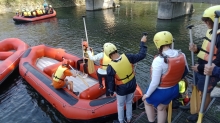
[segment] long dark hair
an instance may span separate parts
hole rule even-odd
[[[162,52],[163,52],[163,47],[168,46],[171,48],[171,44],[166,44],[168,45],[164,45],[160,46],[158,54],[162,57],[164,58],[164,62],[167,64],[168,60],[167,62],[167,56],[164,56]]]

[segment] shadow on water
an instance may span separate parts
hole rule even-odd
[[[23,24],[26,25],[33,25],[37,24],[44,23],[57,22],[57,18],[56,17],[52,17],[52,18],[45,19],[31,22],[23,21],[15,21],[14,24],[17,25]]]

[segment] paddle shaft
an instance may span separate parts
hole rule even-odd
[[[83,82],[83,83],[89,87],[88,83],[79,75],[78,76]],[[69,67],[73,70],[76,70],[72,67],[69,63]],[[63,60],[66,58],[62,57]]]
[[[189,29],[190,39],[190,45],[194,44],[193,43],[192,34],[192,29],[193,25],[191,25],[187,27]],[[191,58],[192,66],[194,66],[194,53],[195,52],[191,51]],[[195,86],[195,72],[193,71],[192,70],[193,74],[192,72],[193,76],[193,83]]]
[[[210,50],[209,54],[208,65],[211,66],[212,64],[212,60],[214,52],[214,48],[216,40],[217,33],[219,20],[220,12],[220,11],[215,11],[215,16],[216,14],[214,21],[213,31],[212,36]],[[205,84],[204,86],[202,98],[202,102],[200,108],[200,113],[203,114],[204,110],[205,103],[207,92],[208,84],[210,77],[209,75],[206,75]],[[200,123],[203,121],[201,120],[200,122],[200,117],[199,117],[197,122]],[[201,118],[202,120],[202,117]]]
[[[85,20],[85,16],[83,16],[83,19],[85,31],[86,38],[88,45],[89,48],[89,43],[87,33],[86,23]]]
[[[83,40],[82,38],[82,43],[81,43],[83,55],[83,63],[85,63],[84,57],[84,53],[83,44]]]

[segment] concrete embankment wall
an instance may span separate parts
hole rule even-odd
[[[193,6],[192,3],[186,3],[182,2],[184,3],[172,2],[159,2],[158,13],[158,18],[161,19],[170,19],[174,18],[188,14],[191,14],[193,10]]]
[[[33,10],[37,8],[38,7],[42,8],[43,6],[44,0],[0,0],[0,14],[3,14],[9,12],[16,12],[16,9],[19,9],[21,11],[24,7],[30,10]],[[48,4],[50,4],[55,8],[63,7],[78,6],[85,5],[85,0],[46,0]]]

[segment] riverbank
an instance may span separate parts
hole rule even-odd
[[[0,14],[2,14],[10,12],[15,13],[17,9],[21,11],[23,9],[21,8],[26,8],[30,10],[33,10],[37,8],[38,7],[42,8],[43,6],[44,0],[27,0],[29,1],[25,0],[1,0],[0,3]],[[47,0],[47,3],[52,5],[54,8],[67,7],[76,6],[80,6],[85,5],[85,0]]]

